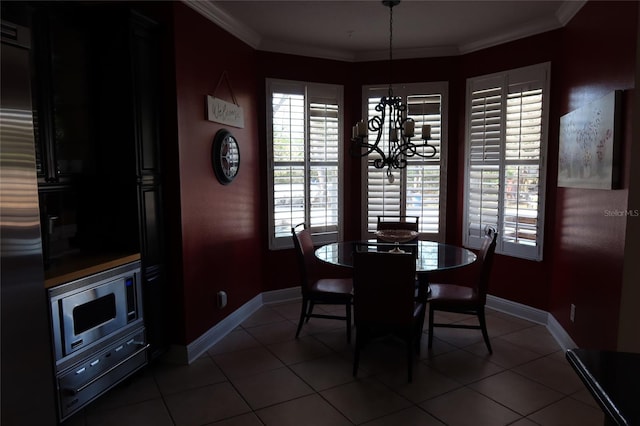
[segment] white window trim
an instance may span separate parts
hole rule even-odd
[[[309,129],[307,92],[309,87],[313,87],[313,91],[321,93],[325,90],[328,94],[326,98],[336,99],[339,108],[338,123],[338,223],[337,234],[325,234],[321,232],[316,232],[311,228],[314,244],[322,244],[343,240],[344,193],[344,90],[342,85],[315,83],[300,81],[266,78],[266,106],[267,150],[268,212],[268,238],[270,250],[292,249],[294,246],[291,234],[281,237],[275,237],[274,208],[274,199],[273,195],[274,181],[273,138],[273,120],[271,103],[272,99],[272,93],[277,90],[287,93],[294,93],[305,94],[305,145],[308,152],[308,137]],[[307,156],[304,162],[308,168],[309,160]],[[305,190],[305,195],[309,190],[308,186]],[[308,224],[308,216],[304,221]],[[313,98],[323,97],[320,95]],[[296,223],[291,226],[299,225]]]
[[[444,242],[446,234],[446,216],[448,156],[449,98],[448,81],[428,82],[416,83],[394,84],[393,88],[395,96],[402,96],[406,101],[406,93],[419,94],[440,93],[442,97],[441,110],[441,137],[440,142],[441,146],[440,189],[441,195],[439,209],[439,233],[421,233],[419,237],[421,239]],[[361,158],[361,185],[363,189],[361,193],[361,235],[364,240],[376,237],[368,229],[368,195],[366,190],[368,178],[367,156]],[[388,85],[366,85],[362,87],[362,118],[368,117],[368,98],[370,90],[376,88],[383,88],[388,91]]]
[[[538,212],[538,224],[537,243],[535,247],[503,241],[500,231],[502,227],[503,219],[501,208],[504,192],[500,190],[498,213],[498,240],[496,246],[496,253],[536,261],[542,261],[543,256],[546,188],[548,138],[549,128],[550,79],[550,62],[544,63],[467,79],[465,110],[465,161],[463,225],[463,246],[479,250],[482,240],[470,236],[468,231],[469,195],[470,169],[469,171],[471,109],[472,93],[475,84],[476,89],[485,81],[488,88],[495,80],[501,80],[504,87],[508,88],[509,76],[518,83],[544,74],[542,110],[542,120],[539,173]],[[503,188],[505,183],[504,136],[506,125],[501,130],[500,179],[500,187]],[[506,107],[501,114],[506,114]]]

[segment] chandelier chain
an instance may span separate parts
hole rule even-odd
[[[404,169],[409,164],[407,160],[412,157],[433,158],[437,153],[436,147],[429,144],[431,125],[423,124],[422,135],[422,142],[414,143],[411,139],[415,136],[415,121],[407,115],[407,105],[403,103],[402,97],[393,97],[393,7],[399,4],[401,0],[382,0],[382,4],[389,8],[389,83],[387,96],[382,96],[375,110],[378,114],[366,120],[359,121],[352,129],[352,143],[351,150],[352,154],[362,157],[369,157],[368,163],[377,169],[387,168],[387,176],[390,183],[394,181],[393,170]],[[376,140],[368,141],[369,137]]]
[[[390,14],[390,18],[389,23],[390,21],[389,36],[389,96],[392,97],[392,82],[393,80],[392,76],[393,72],[393,41],[393,4],[389,5]]]

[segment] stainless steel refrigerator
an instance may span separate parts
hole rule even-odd
[[[44,278],[44,273],[40,227],[31,100],[29,62],[30,34],[27,28],[2,21],[0,138],[0,234],[1,256],[0,270],[1,296],[1,371],[1,414],[0,423],[4,425],[44,425],[57,423],[56,416],[51,344]]]

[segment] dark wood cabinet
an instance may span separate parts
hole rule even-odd
[[[151,352],[152,358],[160,355],[169,343],[167,331],[169,318],[165,242],[162,188],[163,169],[161,155],[161,141],[159,127],[161,98],[160,100],[161,87],[159,79],[159,37],[157,24],[135,13],[130,18],[130,34],[133,92],[133,111],[136,154],[140,237],[145,315],[148,319],[147,324],[147,336],[152,345]]]
[[[74,257],[106,253],[141,253],[144,315],[152,357],[158,356],[168,346],[167,323],[167,293],[162,186],[163,174],[159,125],[162,97],[159,67],[158,25],[130,8],[126,2],[44,3],[33,6],[32,20],[35,45],[33,58],[34,108],[38,179],[40,196],[42,234],[46,267],[67,262]]]
[[[91,26],[91,20],[87,19],[88,12],[82,7],[78,8],[62,4],[34,8],[33,23],[34,46],[33,53],[34,73],[33,84],[35,113],[36,159],[38,176],[40,184],[60,184],[70,183],[79,176],[92,173],[97,167],[96,152],[93,148],[98,129],[94,120],[98,115],[94,113],[100,85],[99,76],[95,71],[99,54],[95,50],[97,29]]]

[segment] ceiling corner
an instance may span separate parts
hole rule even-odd
[[[249,45],[255,49],[259,49],[262,40],[260,35],[253,30],[231,16],[209,1],[193,0],[180,0],[185,4],[223,29]]]
[[[556,17],[561,25],[561,26],[565,26],[575,15],[587,2],[587,0],[572,0],[568,1],[564,1],[556,13]]]

